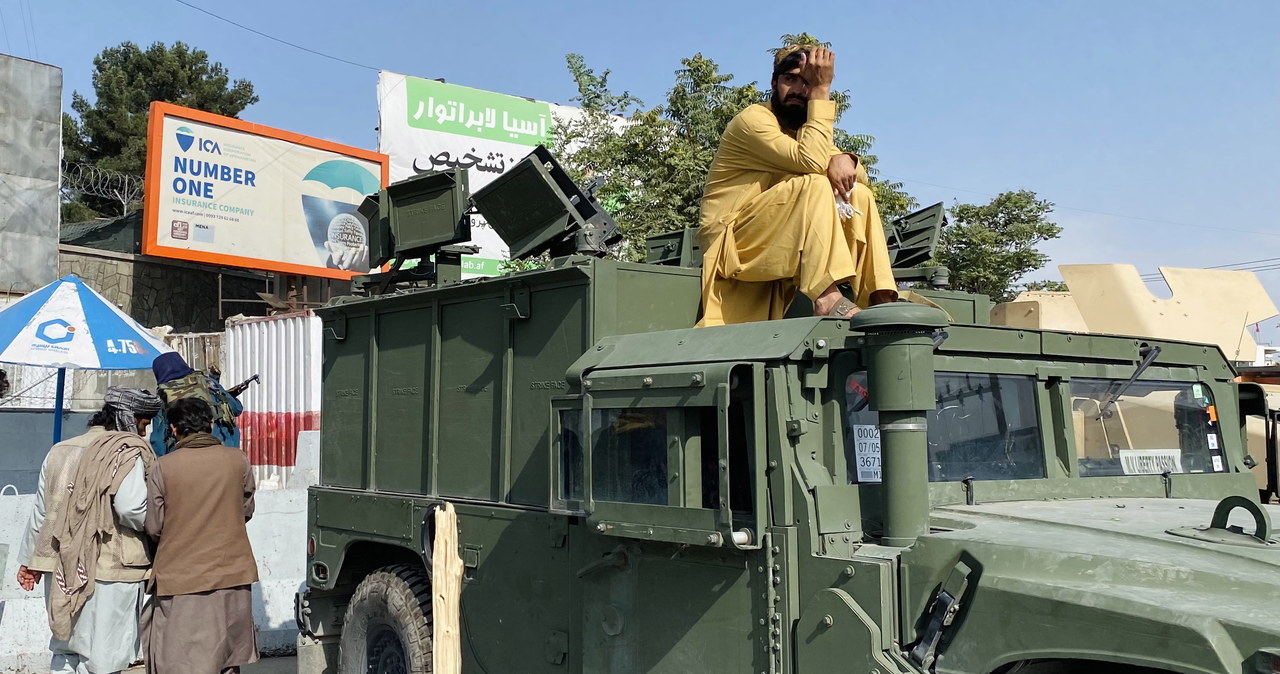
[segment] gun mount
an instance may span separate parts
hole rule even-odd
[[[604,182],[599,178],[593,179],[585,189],[578,187],[545,147],[540,146],[501,176],[472,195],[471,200],[477,210],[509,246],[511,259],[526,259],[548,251],[553,258],[578,253],[602,258],[608,254],[608,246],[620,240],[616,223],[595,198],[595,192]]]
[[[388,271],[355,278],[355,285],[372,294],[383,294],[396,283],[422,283],[443,286],[461,281],[461,255],[477,253],[479,248],[460,244],[471,239],[471,216],[480,214],[510,248],[510,260],[521,260],[548,252],[553,258],[576,254],[604,257],[620,238],[616,223],[597,201],[595,193],[604,181],[598,177],[579,188],[545,147],[539,146],[499,178],[471,194],[466,172],[458,169],[426,173],[393,184],[366,199],[359,211],[370,224],[371,263],[378,266],[392,263]],[[401,268],[408,260],[421,260],[410,268]]]
[[[886,240],[895,279],[900,282],[921,282],[930,284],[935,290],[949,287],[949,271],[944,267],[932,263],[941,230],[947,223],[944,205],[940,202],[895,219],[885,230]],[[702,251],[697,244],[697,228],[687,228],[650,236],[646,240],[646,263],[700,268]]]

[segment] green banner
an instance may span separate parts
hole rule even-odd
[[[468,256],[461,256],[461,269],[462,273],[487,276],[498,276],[502,274],[501,266],[505,260],[483,258]],[[421,261],[416,259],[406,260],[400,268],[406,270],[417,267]]]
[[[496,259],[491,259],[467,256],[462,256],[461,265],[463,273],[468,273],[489,276],[497,276],[501,274],[500,266],[503,261]]]
[[[410,127],[447,133],[532,146],[546,143],[552,132],[553,121],[549,104],[440,82],[407,76],[405,82],[407,97],[407,122]]]

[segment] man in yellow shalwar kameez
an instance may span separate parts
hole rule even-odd
[[[834,73],[834,55],[829,49],[792,47],[780,51],[775,59],[771,102],[754,104],[736,116],[726,128],[711,167],[701,205],[699,242],[705,256],[702,277],[702,314],[699,327],[783,318],[798,289],[814,301],[814,315],[850,316],[863,307],[898,299],[879,212],[857,157],[837,150],[833,141],[836,106],[829,96]],[[837,285],[849,281],[857,304],[844,297]],[[847,195],[849,217],[841,218],[836,201]]]

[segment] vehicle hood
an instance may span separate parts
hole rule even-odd
[[[1021,651],[1042,657],[1079,656],[1061,643],[1094,643],[1100,658],[1163,666],[1182,671],[1240,671],[1241,663],[1259,648],[1280,646],[1280,544],[1265,549],[1215,543],[1171,535],[1169,529],[1208,526],[1218,502],[1207,500],[1163,499],[1087,499],[943,506],[932,509],[932,531],[903,556],[904,566],[922,571],[910,571],[907,592],[921,612],[958,560],[975,569],[971,581],[969,625],[957,631],[1008,630],[1025,637]],[[992,666],[1015,656],[985,652],[980,644],[955,641],[947,659],[960,668]],[[1237,508],[1230,521],[1252,532],[1253,519]],[[1280,507],[1266,506],[1271,521],[1280,523]],[[939,671],[950,669],[939,660]]]

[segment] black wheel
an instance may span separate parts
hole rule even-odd
[[[432,600],[430,582],[422,569],[403,564],[381,568],[368,575],[358,586],[346,610],[340,641],[340,673],[345,674],[429,674],[432,670]]]

